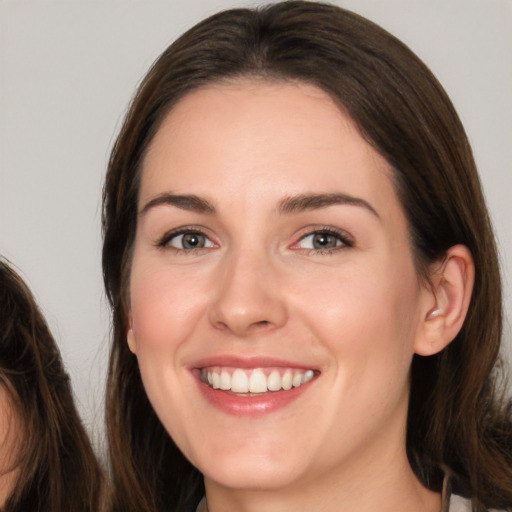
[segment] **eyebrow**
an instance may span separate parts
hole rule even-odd
[[[327,194],[306,194],[288,197],[281,201],[278,208],[280,212],[285,214],[320,209],[335,205],[349,205],[361,207],[369,211],[380,220],[380,216],[374,208],[368,202],[361,198],[351,196],[347,194],[339,193],[331,193]]]
[[[158,206],[169,205],[185,210],[208,214],[214,214],[215,210],[214,206],[206,200],[195,195],[178,195],[170,193],[163,193],[152,199],[140,210],[139,215],[144,215],[150,210]]]
[[[366,201],[361,198],[354,197],[347,194],[337,193],[331,193],[327,194],[305,194],[287,197],[280,202],[278,207],[278,211],[283,214],[289,214],[312,210],[320,209],[335,205],[350,205],[364,208],[370,212],[380,220],[380,217],[376,210]],[[163,205],[170,205],[185,210],[208,214],[216,214],[216,209],[210,202],[205,199],[195,195],[178,195],[170,193],[163,193],[147,202],[138,214],[143,215],[153,208]]]

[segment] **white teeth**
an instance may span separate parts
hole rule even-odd
[[[278,371],[277,370],[273,370],[267,379],[267,386],[269,391],[278,391],[280,390],[282,386],[282,382],[281,377]]]
[[[262,393],[267,391],[267,380],[264,374],[261,370],[256,369],[252,373],[249,380],[249,391],[252,393]]]
[[[247,393],[249,390],[249,381],[247,376],[244,371],[240,369],[236,369],[233,374],[231,378],[231,391],[239,393]]]
[[[229,373],[227,371],[223,370],[220,375],[220,389],[223,390],[230,390],[231,388],[231,377]]]
[[[298,373],[294,375],[292,381],[292,386],[294,387],[298,387],[303,383],[302,380],[302,375],[299,373]]]
[[[290,390],[292,387],[292,374],[290,370],[287,370],[283,376],[282,379],[282,386],[284,390]]]
[[[201,372],[201,378],[204,383],[215,389],[219,389],[236,393],[251,393],[256,394],[283,390],[287,391],[293,388],[299,387],[313,379],[315,375],[314,370],[280,369],[276,368],[272,369],[268,368],[249,369],[212,367],[207,369],[205,367]]]

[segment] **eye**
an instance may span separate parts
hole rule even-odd
[[[166,247],[171,247],[180,250],[194,250],[212,247],[214,247],[214,243],[203,233],[194,231],[182,231],[172,233],[164,237],[164,238],[159,245]]]
[[[317,251],[330,251],[353,246],[353,240],[346,234],[330,229],[322,229],[311,232],[301,237],[294,247],[299,249]]]

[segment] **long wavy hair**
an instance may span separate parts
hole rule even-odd
[[[7,392],[18,437],[12,451],[16,475],[12,491],[1,511],[6,512],[99,512],[103,478],[101,470],[75,406],[69,378],[64,369],[59,351],[45,320],[30,291],[21,278],[6,261],[0,260],[0,385]]]
[[[511,405],[502,398],[497,372],[502,326],[502,298],[496,246],[470,145],[454,107],[436,78],[412,51],[386,31],[358,15],[332,5],[301,1],[288,1],[253,9],[235,9],[219,13],[194,26],[163,52],[142,81],[113,148],[104,187],[103,206],[103,264],[105,288],[112,308],[113,334],[107,388],[107,417],[112,480],[111,511],[192,511],[204,492],[201,475],[182,455],[157,418],[144,391],[135,357],[126,344],[129,271],[137,219],[137,204],[142,160],[163,119],[181,98],[200,86],[247,76],[270,81],[300,81],[314,85],[327,92],[356,123],[363,137],[388,161],[394,171],[395,186],[409,225],[410,237],[418,275],[428,279],[428,265],[443,258],[448,248],[461,243],[470,249],[476,268],[476,279],[468,314],[460,333],[444,351],[431,357],[414,356],[407,430],[407,449],[411,465],[423,484],[434,488],[439,470],[453,474],[460,491],[472,497],[474,510],[512,506],[512,440]]]

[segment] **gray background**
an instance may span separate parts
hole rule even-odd
[[[102,288],[100,260],[100,197],[103,177],[110,148],[132,94],[149,65],[174,38],[197,21],[222,8],[244,5],[248,2],[219,0],[139,1],[44,1],[0,0],[0,251],[17,265],[36,295],[55,335],[72,378],[80,410],[96,441],[101,437],[103,419],[102,398],[109,339],[108,312]],[[510,312],[512,308],[512,4],[510,0],[355,0],[337,2],[374,20],[405,41],[428,64],[446,88],[462,118],[472,142],[498,236],[505,279],[506,309],[508,316],[507,349],[510,353]]]

